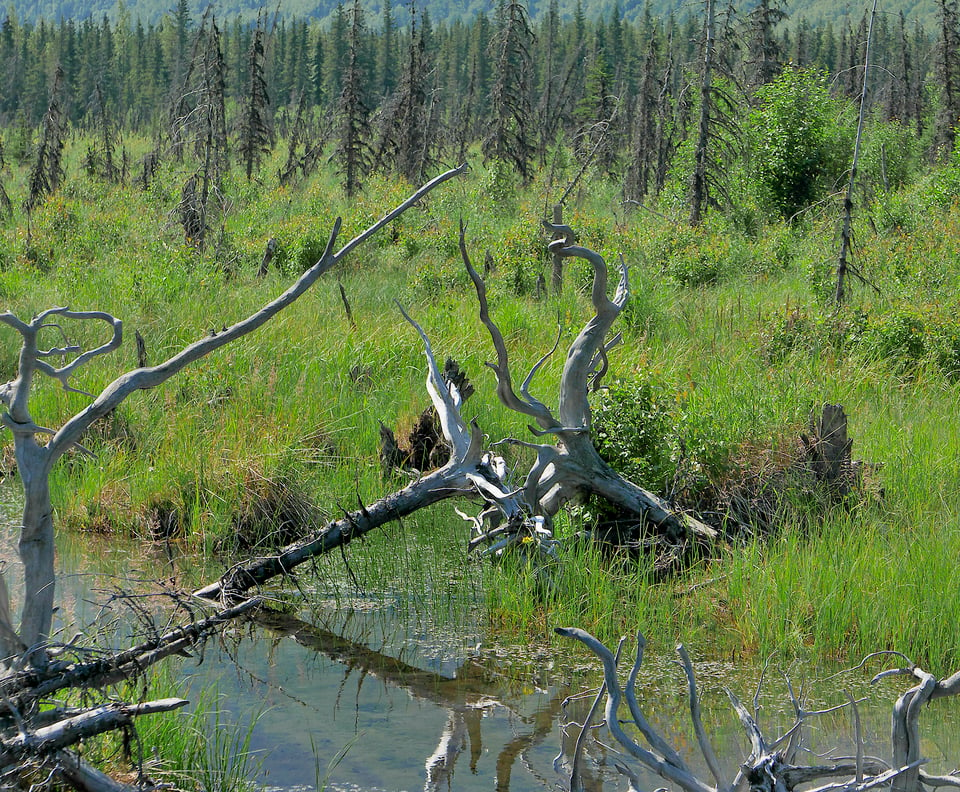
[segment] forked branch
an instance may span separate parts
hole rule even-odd
[[[914,665],[879,674],[874,680],[894,674],[911,674],[919,683],[900,696],[893,708],[893,764],[864,755],[857,726],[858,751],[854,761],[839,761],[832,764],[803,766],[793,764],[791,747],[793,736],[803,728],[809,718],[851,705],[858,724],[857,702],[847,694],[847,701],[839,706],[816,712],[803,712],[793,696],[797,718],[793,727],[780,739],[770,742],[765,738],[755,717],[728,690],[728,696],[750,742],[750,754],[745,757],[727,759],[736,761],[740,769],[733,782],[726,780],[719,759],[711,746],[700,718],[700,697],[689,655],[681,645],[676,648],[686,677],[691,719],[701,753],[712,777],[712,781],[701,780],[687,765],[678,751],[651,727],[637,703],[633,690],[643,657],[644,639],[639,634],[636,658],[628,677],[625,694],[621,689],[613,652],[588,633],[576,628],[556,628],[557,634],[580,641],[601,660],[606,694],[606,726],[616,743],[642,766],[668,781],[684,792],[740,792],[748,787],[751,792],[792,792],[797,786],[834,779],[813,788],[808,792],[859,792],[887,785],[895,792],[923,792],[924,788],[942,786],[960,787],[960,778],[953,776],[935,776],[924,773],[920,766],[926,761],[920,753],[919,712],[922,705],[933,698],[957,694],[960,687],[960,673],[941,682]],[[628,700],[632,721],[650,747],[641,746],[623,729],[619,714],[622,697]],[[617,769],[630,778],[636,789],[639,777],[633,768],[618,764]],[[789,746],[784,751],[778,747],[785,743]]]
[[[506,408],[534,418],[540,429],[529,427],[537,438],[552,437],[553,443],[516,443],[535,449],[537,457],[526,477],[524,492],[530,512],[549,521],[566,502],[594,495],[607,501],[621,512],[639,517],[668,541],[673,548],[689,549],[695,542],[710,543],[718,537],[713,529],[691,516],[676,512],[668,503],[634,483],[626,480],[601,459],[590,436],[591,422],[589,392],[596,388],[607,367],[607,353],[619,340],[618,336],[607,342],[607,336],[629,297],[627,268],[621,258],[619,281],[612,300],[607,294],[608,274],[606,262],[597,252],[575,244],[573,231],[567,226],[546,223],[547,229],[558,238],[550,243],[550,249],[558,256],[582,258],[591,264],[594,274],[591,300],[594,311],[567,351],[562,374],[556,415],[541,401],[529,395],[532,378],[552,352],[540,359],[524,382],[519,396],[513,388],[507,348],[502,334],[490,314],[485,284],[472,265],[466,247],[464,226],[460,230],[460,249],[464,265],[476,289],[480,321],[487,328],[497,356],[497,363],[487,363],[496,374],[498,398]]]
[[[544,361],[538,362],[524,382],[523,398],[517,395],[513,388],[509,365],[509,359],[504,338],[498,327],[490,318],[485,283],[472,265],[466,246],[465,237],[465,224],[461,221],[459,235],[459,244],[462,260],[476,291],[479,305],[479,317],[489,332],[497,355],[497,362],[485,364],[496,373],[498,398],[509,409],[533,417],[544,431],[555,431],[561,426],[545,404],[531,396],[528,389],[533,375]]]

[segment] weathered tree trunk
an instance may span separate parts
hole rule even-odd
[[[46,657],[44,644],[49,634],[52,620],[56,582],[55,575],[54,528],[49,483],[49,455],[30,438],[27,442],[27,453],[18,453],[18,472],[21,478],[25,497],[22,526],[18,544],[18,552],[23,566],[24,582],[24,594],[19,641],[26,644],[29,653],[25,659],[35,664],[42,664]],[[3,657],[11,657],[22,653],[24,647],[15,645],[4,645]]]
[[[700,102],[697,141],[694,154],[695,162],[690,185],[690,208],[689,223],[694,226],[700,223],[708,199],[707,164],[711,134],[710,127],[713,107],[712,83],[714,48],[714,28],[715,12],[713,0],[706,0],[706,5],[703,48],[703,57],[700,87]]]
[[[232,569],[220,580],[196,591],[195,596],[211,600],[239,596],[277,576],[288,575],[300,564],[350,542],[381,526],[400,519],[433,504],[452,497],[462,497],[472,492],[472,486],[459,459],[421,478],[401,490],[330,523],[312,536],[287,546],[276,555],[252,559]],[[479,445],[474,463],[480,465]]]
[[[852,238],[853,195],[858,169],[860,148],[866,113],[870,71],[870,61],[873,33],[873,26],[877,10],[877,0],[874,0],[871,12],[864,59],[864,71],[860,98],[858,122],[853,155],[844,202],[844,212],[841,233],[841,246],[838,256],[837,275],[834,296],[836,304],[842,304],[846,296],[846,279],[851,267],[848,261],[848,255],[851,250]]]

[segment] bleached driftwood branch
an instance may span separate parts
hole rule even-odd
[[[737,760],[739,770],[734,778],[726,776],[700,719],[700,698],[690,656],[682,645],[676,647],[687,683],[688,703],[697,744],[711,777],[707,780],[696,774],[678,750],[652,728],[636,700],[634,688],[643,657],[645,641],[642,635],[637,635],[637,653],[625,687],[621,687],[614,653],[592,635],[577,628],[556,628],[558,634],[581,642],[601,660],[606,694],[605,726],[619,747],[642,766],[684,792],[791,792],[799,785],[820,783],[806,792],[857,792],[888,785],[893,792],[924,792],[925,788],[941,786],[960,787],[960,776],[929,776],[920,767],[925,761],[920,752],[919,716],[922,705],[933,699],[960,693],[960,671],[942,682],[910,662],[906,667],[881,672],[873,681],[895,674],[911,674],[919,684],[902,694],[894,705],[892,737],[893,749],[892,763],[864,755],[861,734],[857,728],[857,758],[820,765],[794,765],[799,736],[805,724],[813,717],[851,705],[856,713],[856,702],[851,699],[837,707],[815,712],[804,711],[791,692],[797,719],[783,735],[771,741],[765,737],[756,718],[730,691],[726,691],[750,743],[750,754]],[[620,711],[622,701],[627,700],[630,718],[647,745],[641,744],[623,729]],[[616,769],[631,780],[631,790],[642,789],[636,769],[619,762]],[[578,788],[575,775],[571,780],[571,790]]]
[[[451,497],[472,496],[485,488],[498,492],[499,477],[490,457],[482,452],[482,435],[476,423],[466,424],[460,412],[461,399],[456,384],[444,381],[428,338],[420,326],[401,307],[401,312],[422,338],[427,362],[427,390],[439,415],[443,436],[451,451],[449,460],[440,468],[420,477],[402,489],[331,522],[311,535],[284,548],[276,555],[250,559],[230,570],[216,582],[196,591],[194,595],[207,599],[223,599],[236,597],[278,576],[288,575],[300,564],[348,543],[381,526]]]

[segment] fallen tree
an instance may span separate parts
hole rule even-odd
[[[620,647],[615,653],[587,632],[576,628],[555,628],[559,635],[579,641],[601,660],[604,680],[587,721],[583,723],[570,770],[570,792],[582,791],[582,739],[592,727],[591,721],[600,704],[604,703],[604,725],[618,747],[634,762],[616,761],[615,768],[629,779],[631,792],[643,789],[638,769],[649,771],[683,792],[789,792],[802,785],[817,784],[806,792],[863,792],[871,788],[889,786],[893,792],[922,792],[929,787],[960,787],[960,775],[934,776],[923,772],[919,720],[922,707],[931,700],[960,694],[960,672],[940,681],[898,652],[879,652],[868,657],[897,656],[905,661],[905,666],[880,672],[871,680],[875,682],[892,675],[909,675],[919,682],[896,699],[892,720],[892,761],[865,755],[857,705],[852,697],[839,706],[819,711],[807,711],[789,688],[796,720],[783,734],[771,740],[760,730],[758,709],[750,712],[729,689],[726,693],[750,743],[748,755],[737,758],[737,772],[728,775],[723,768],[731,765],[731,757],[718,758],[701,719],[699,693],[691,658],[682,644],[676,648],[686,681],[691,723],[709,778],[702,777],[683,756],[681,750],[654,729],[637,700],[635,688],[646,645],[644,637],[638,633],[635,660],[622,686],[617,669]],[[821,764],[798,764],[804,729],[813,718],[846,707],[853,709],[857,748],[856,756]],[[623,728],[628,721],[640,733],[642,744]],[[625,701],[630,720],[621,719],[620,709]]]
[[[47,662],[46,645],[50,630],[55,592],[53,512],[48,481],[51,469],[66,452],[75,448],[83,450],[79,440],[90,426],[116,409],[123,401],[137,391],[157,387],[188,366],[216,350],[260,328],[306,292],[320,276],[438,186],[465,171],[465,165],[439,175],[366,230],[336,250],[342,220],[336,219],[323,254],[289,289],[251,315],[217,333],[208,334],[158,365],[127,371],[105,387],[88,406],[55,431],[37,424],[30,413],[29,401],[36,376],[43,375],[59,381],[65,390],[79,392],[69,384],[77,370],[93,359],[118,349],[122,342],[122,321],[104,312],[76,312],[64,307],[49,309],[25,322],[9,312],[0,314],[0,321],[20,334],[22,341],[16,378],[0,386],[0,402],[4,407],[0,420],[13,434],[17,466],[25,497],[18,549],[23,570],[25,588],[19,629],[14,628],[5,581],[0,574],[0,661],[10,667],[26,664],[41,666]],[[66,340],[62,320],[104,322],[110,330],[110,338],[95,349],[85,351],[67,341],[61,346],[41,347],[40,334],[56,332]],[[69,361],[58,367],[50,364],[51,358]]]
[[[567,226],[546,225],[558,238],[549,245],[555,255],[588,260],[594,272],[591,302],[595,314],[586,322],[567,351],[559,390],[557,415],[530,393],[532,379],[554,351],[540,359],[523,381],[519,394],[514,390],[505,339],[490,314],[484,281],[472,266],[467,250],[465,228],[461,223],[459,244],[462,260],[476,290],[480,319],[490,335],[497,362],[486,364],[495,372],[498,398],[505,407],[534,419],[539,428],[528,427],[537,439],[552,438],[554,443],[507,439],[502,441],[532,450],[536,457],[522,484],[513,487],[502,459],[482,449],[479,426],[466,423],[461,412],[462,398],[456,381],[443,376],[425,331],[399,306],[401,313],[422,338],[428,366],[426,386],[438,418],[443,438],[450,450],[448,461],[440,468],[420,476],[403,489],[345,515],[273,555],[245,560],[227,572],[220,580],[194,592],[205,599],[234,598],[276,577],[290,574],[298,565],[343,545],[383,525],[448,498],[482,499],[487,506],[478,517],[467,517],[475,528],[471,546],[486,542],[498,551],[532,537],[536,548],[549,554],[553,545],[552,521],[565,503],[595,495],[644,521],[676,555],[717,542],[717,531],[690,515],[674,509],[670,504],[614,471],[599,455],[591,439],[589,395],[607,371],[607,351],[621,339],[606,340],[629,295],[627,268],[621,261],[619,282],[613,300],[607,296],[608,268],[600,254],[573,243],[573,231]]]

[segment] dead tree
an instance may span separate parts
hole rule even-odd
[[[2,178],[6,170],[6,162],[4,157],[3,144],[2,139],[0,139],[0,220],[7,220],[12,219],[13,213],[12,203],[2,183]]]
[[[173,107],[169,133],[171,147],[178,159],[182,157],[186,142],[192,142],[197,162],[195,170],[184,183],[178,209],[186,240],[200,249],[204,246],[211,219],[223,205],[222,181],[228,167],[225,98],[225,67],[221,44],[221,32],[212,13],[207,10],[194,43],[194,50],[182,88]]]
[[[29,193],[23,207],[30,213],[39,206],[47,195],[54,193],[59,187],[63,177],[62,155],[66,137],[66,122],[61,104],[62,98],[63,70],[58,66],[55,74],[48,107],[43,119],[42,128],[35,161],[29,179]]]
[[[302,178],[309,176],[315,169],[322,153],[324,135],[320,134],[315,130],[311,130],[308,121],[308,113],[305,94],[301,93],[298,100],[296,114],[288,139],[288,154],[285,164],[278,172],[278,178],[281,186],[285,186],[292,182],[299,171]]]
[[[487,505],[479,517],[467,517],[476,531],[470,547],[487,541],[496,552],[514,545],[532,545],[533,550],[553,554],[552,519],[566,502],[593,494],[646,521],[677,556],[697,544],[708,545],[717,541],[716,531],[692,516],[675,511],[662,499],[620,476],[601,459],[590,438],[589,388],[598,384],[606,369],[606,353],[620,338],[604,342],[628,295],[625,265],[621,267],[620,285],[613,301],[606,296],[607,267],[599,253],[572,244],[573,232],[567,227],[547,224],[548,230],[561,236],[550,248],[561,256],[583,258],[594,266],[593,304],[596,314],[581,331],[568,352],[561,382],[558,417],[529,393],[531,380],[549,355],[540,361],[524,381],[519,396],[514,392],[504,339],[489,313],[484,283],[472,266],[467,253],[464,227],[460,232],[460,253],[477,290],[481,319],[492,337],[498,362],[488,364],[497,373],[497,393],[504,406],[533,418],[541,428],[530,430],[539,437],[555,437],[555,444],[508,441],[536,450],[536,459],[522,487],[516,488],[508,481],[504,461],[482,450],[480,431],[475,423],[468,425],[461,415],[462,396],[456,382],[443,378],[427,336],[417,323],[400,309],[422,338],[428,363],[427,385],[450,455],[444,466],[423,475],[403,489],[335,520],[272,556],[251,559],[229,570],[220,580],[195,592],[196,596],[209,599],[232,599],[278,576],[287,576],[299,565],[425,507],[453,497],[484,500]]]
[[[634,762],[668,782],[669,789],[684,792],[790,792],[799,786],[820,783],[806,792],[860,792],[877,787],[888,787],[895,792],[924,792],[925,787],[960,787],[957,776],[931,776],[919,768],[925,761],[920,752],[919,714],[923,705],[934,699],[960,694],[960,672],[941,682],[897,652],[881,652],[876,655],[895,655],[906,660],[906,666],[878,673],[872,681],[898,674],[913,676],[919,683],[901,695],[894,706],[892,722],[892,762],[864,755],[862,737],[857,726],[857,757],[835,760],[830,764],[806,765],[796,764],[803,740],[803,729],[812,718],[849,706],[858,725],[857,701],[852,699],[834,708],[808,712],[789,688],[796,720],[778,739],[769,740],[760,729],[757,708],[751,713],[730,690],[726,692],[750,743],[750,753],[739,761],[736,775],[726,775],[701,721],[700,699],[692,663],[683,644],[676,648],[686,680],[692,726],[710,778],[702,778],[683,757],[680,751],[651,726],[636,697],[635,686],[643,658],[646,640],[638,633],[635,660],[623,687],[617,672],[617,655],[590,634],[577,628],[556,628],[557,634],[580,641],[603,662],[603,682],[594,709],[605,699],[604,724],[617,744]],[[643,788],[635,768],[618,760],[615,768],[630,780],[631,791]],[[644,745],[624,730],[620,710],[625,699],[630,719],[644,741]],[[572,762],[570,790],[580,790],[581,757],[578,751]],[[592,728],[588,720],[582,731]]]
[[[864,59],[864,71],[860,98],[858,122],[853,154],[846,193],[844,199],[844,212],[841,233],[841,245],[838,257],[837,272],[834,299],[839,306],[846,300],[846,277],[849,271],[863,282],[867,281],[860,272],[847,259],[852,250],[853,195],[857,176],[861,141],[866,117],[870,71],[870,60],[873,37],[873,27],[877,10],[877,0],[874,0],[871,12]]]
[[[239,132],[238,152],[244,165],[247,181],[251,180],[255,170],[259,168],[262,157],[270,152],[274,144],[274,133],[270,123],[269,108],[270,102],[265,75],[265,51],[264,42],[265,32],[262,16],[258,16],[257,24],[253,31],[248,58],[248,92],[244,100]]]
[[[507,441],[536,450],[536,459],[521,488],[511,486],[503,460],[482,450],[479,427],[466,423],[461,414],[462,397],[457,383],[443,378],[426,334],[412,318],[400,309],[422,338],[428,363],[427,385],[450,455],[444,466],[423,475],[403,489],[345,515],[269,557],[250,559],[228,571],[220,580],[195,592],[196,596],[209,599],[234,599],[278,576],[287,576],[298,566],[415,511],[453,497],[484,500],[487,505],[479,517],[467,517],[476,531],[470,547],[486,542],[497,552],[514,545],[532,545],[532,550],[553,553],[552,519],[565,503],[592,494],[645,521],[669,547],[673,555],[680,555],[697,544],[712,545],[717,539],[716,531],[692,516],[673,510],[668,503],[616,473],[598,454],[590,437],[589,390],[598,384],[606,370],[606,353],[620,338],[605,343],[605,337],[623,307],[628,294],[626,268],[622,265],[620,283],[613,301],[606,296],[607,266],[599,253],[574,245],[570,227],[547,224],[547,230],[562,237],[549,245],[560,256],[585,258],[594,268],[593,302],[595,313],[569,348],[562,376],[557,417],[528,391],[533,377],[549,356],[544,357],[524,380],[519,397],[513,389],[506,346],[502,334],[490,318],[484,283],[472,266],[466,248],[464,227],[460,231],[460,253],[477,290],[481,319],[492,337],[498,362],[488,364],[497,375],[497,393],[504,406],[533,418],[541,428],[530,430],[538,437],[555,437],[555,444]]]
[[[519,395],[514,391],[505,341],[498,327],[490,317],[484,282],[471,264],[461,228],[460,248],[463,261],[476,289],[480,319],[490,334],[497,356],[497,362],[488,364],[497,377],[497,394],[504,406],[532,418],[540,428],[529,428],[537,438],[553,438],[553,443],[528,443],[515,440],[509,441],[536,451],[536,460],[527,475],[523,488],[525,504],[530,513],[551,521],[564,504],[594,495],[623,511],[641,517],[674,549],[689,549],[696,542],[712,543],[717,537],[714,530],[692,516],[675,511],[668,503],[617,473],[599,456],[591,437],[591,412],[588,397],[591,390],[597,388],[607,369],[607,352],[620,341],[619,333],[607,342],[606,337],[625,304],[629,294],[627,268],[621,259],[620,279],[613,298],[607,295],[608,267],[599,253],[575,244],[573,231],[569,227],[545,222],[544,226],[550,234],[560,236],[548,245],[551,252],[564,258],[581,258],[593,267],[592,304],[595,312],[568,349],[562,374],[556,415],[529,391],[533,378],[551,353],[540,360],[532,369],[521,386]]]
[[[273,556],[252,559],[231,569],[216,582],[195,592],[195,596],[216,600],[230,600],[276,577],[290,575],[295,568],[315,557],[347,544],[371,531],[395,520],[401,519],[421,509],[452,497],[476,497],[478,493],[490,500],[496,499],[497,507],[516,522],[524,519],[519,506],[502,483],[502,470],[497,460],[482,451],[482,435],[476,423],[467,424],[461,416],[462,396],[456,382],[444,378],[434,356],[429,340],[420,326],[401,308],[404,316],[416,330],[423,341],[428,365],[426,386],[438,415],[442,434],[449,448],[449,459],[442,467],[425,474],[404,488],[331,522],[300,541],[292,543]]]
[[[0,787],[18,788],[25,777],[48,777],[48,781],[61,780],[80,792],[128,792],[134,789],[111,778],[90,764],[70,748],[84,739],[110,731],[123,730],[126,735],[135,734],[135,716],[174,710],[188,703],[179,697],[150,702],[128,703],[114,700],[99,704],[91,703],[90,691],[137,678],[154,664],[173,654],[181,654],[202,642],[226,623],[251,614],[261,605],[259,600],[251,599],[202,619],[154,636],[139,645],[92,658],[88,648],[71,644],[60,648],[61,654],[44,668],[30,667],[17,670],[0,679],[0,693],[6,705],[0,716]],[[83,706],[64,707],[58,700],[67,689],[84,689]],[[78,660],[67,660],[73,652]]]
[[[47,646],[52,618],[56,580],[54,566],[54,531],[49,479],[53,466],[67,451],[83,448],[78,444],[84,432],[97,420],[107,415],[134,392],[156,387],[193,362],[261,327],[305,292],[323,274],[379,230],[444,181],[463,172],[463,167],[442,174],[334,253],[341,222],[337,219],[322,257],[286,291],[258,311],[218,333],[205,336],[158,365],[126,372],[104,388],[93,402],[58,429],[48,429],[36,423],[28,407],[35,379],[41,375],[58,380],[66,391],[79,392],[69,384],[77,371],[92,359],[116,350],[122,342],[122,322],[105,312],[76,312],[64,307],[48,309],[27,322],[8,312],[0,314],[0,322],[14,329],[22,337],[17,377],[0,387],[0,420],[13,434],[16,457],[25,497],[19,551],[26,586],[19,628],[14,627],[5,586],[0,575],[0,654],[7,669],[24,664],[42,667],[48,663]],[[85,351],[67,341],[66,322],[103,322],[108,338],[97,348]],[[55,334],[60,345],[46,345],[42,341]],[[57,368],[50,360],[66,361]]]

